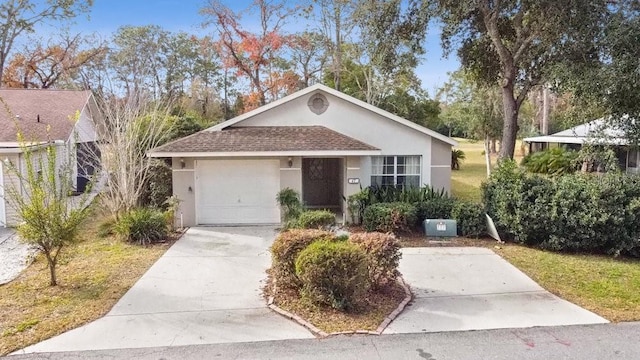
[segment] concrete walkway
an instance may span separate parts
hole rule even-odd
[[[272,227],[233,228],[192,228],[157,261],[114,307],[106,316],[91,323],[53,338],[26,348],[16,353],[69,351],[150,347],[313,338],[311,334],[302,327],[270,311],[261,295],[261,287],[266,276],[265,271],[271,263],[268,249],[276,234]]]
[[[444,248],[404,248],[400,267],[405,280],[411,287],[415,297],[413,301],[397,319],[385,330],[384,334],[452,331],[527,327],[608,323],[605,319],[562,299],[546,291],[523,273],[489,249],[483,248]]]

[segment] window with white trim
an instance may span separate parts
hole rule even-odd
[[[420,187],[421,165],[421,156],[376,156],[371,158],[372,162],[371,181],[371,185],[381,187],[389,186],[400,187]]]

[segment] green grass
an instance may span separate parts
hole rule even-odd
[[[456,148],[465,152],[466,157],[462,162],[460,166],[460,170],[452,170],[452,194],[457,198],[470,201],[480,202],[482,197],[480,186],[487,178],[486,166],[484,153],[484,143],[481,141],[477,141],[459,138],[454,138],[459,144]],[[520,142],[517,143],[515,158],[518,162],[522,157],[520,151]],[[496,164],[496,156],[492,156],[492,165]]]
[[[98,225],[105,219],[97,214],[88,219],[83,226],[82,235],[79,242],[64,249],[59,260],[58,273],[59,286],[54,287],[48,286],[49,274],[44,257],[40,256],[15,280],[0,287],[0,356],[77,327],[104,315],[139,278],[166,250],[170,243],[161,244],[145,247],[125,243],[112,236],[101,238],[97,237]]]
[[[547,290],[567,300],[585,308],[613,322],[640,320],[640,261],[616,259],[604,256],[559,254],[515,245],[506,245],[495,251],[521,270]]]
[[[594,312],[611,321],[640,321],[640,260],[623,260],[604,256],[560,254],[518,245],[507,244],[495,250],[495,242],[482,242],[477,245],[490,247],[550,292]],[[464,139],[456,139],[459,143],[458,148],[465,152],[466,157],[458,171],[452,171],[452,192],[455,197],[467,200],[481,201],[481,183],[486,180],[486,168],[482,142],[474,142]],[[521,160],[520,147],[516,145],[516,161]],[[491,163],[495,164],[495,156]]]

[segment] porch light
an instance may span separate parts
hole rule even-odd
[[[180,158],[180,164],[182,169],[183,169],[187,166],[186,165],[184,158]]]
[[[288,160],[288,166],[290,169],[293,165],[293,161],[292,157],[289,157]]]

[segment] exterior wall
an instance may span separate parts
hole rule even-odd
[[[194,165],[196,160],[212,160],[221,158],[172,158],[173,179],[173,194],[180,200],[178,212],[176,216],[176,226],[192,226],[196,225],[196,215],[195,170]],[[280,163],[280,189],[291,188],[302,195],[302,157],[292,157],[292,167],[288,165],[289,157],[279,157]],[[358,184],[348,184],[348,178],[357,178],[361,181],[370,175],[364,176],[360,166],[362,162],[361,157],[347,157],[340,160],[343,187],[340,195],[347,197],[360,191],[362,185]],[[344,203],[343,211],[348,221],[350,218],[345,204]],[[274,158],[260,158],[264,160]],[[184,162],[184,167],[182,167],[182,159]],[[235,161],[239,158],[231,158]],[[244,158],[247,159],[257,159],[255,158]]]
[[[195,172],[193,159],[188,158],[184,159],[184,169],[182,166],[182,158],[172,158],[172,183],[173,193],[179,200],[178,210],[175,217],[177,227],[190,226],[194,226],[196,221],[195,212]]]
[[[450,191],[451,187],[451,147],[450,145],[436,139],[432,139],[431,156],[431,186],[435,189],[443,189],[448,192]]]
[[[21,160],[19,154],[2,154],[3,168],[3,187],[4,199],[1,200],[4,202],[6,224],[2,224],[8,227],[12,227],[17,225],[19,221],[16,209],[11,205],[10,192],[14,191],[18,191],[22,192],[18,175],[8,169],[5,163],[9,162],[21,169]],[[0,219],[1,222],[5,219]]]
[[[422,156],[421,179],[422,184],[432,184],[431,171],[432,167],[432,142],[442,142],[425,134],[401,124],[344,100],[319,90],[306,95],[271,109],[238,123],[238,126],[308,126],[317,125],[326,127],[381,149],[382,155],[418,155]],[[317,115],[311,111],[307,105],[310,98],[319,92],[327,98],[329,105],[324,113]],[[359,166],[362,173],[360,179],[363,187],[370,185],[371,162],[369,157],[365,157]],[[448,152],[445,159],[440,159],[440,163],[444,164],[451,159]],[[448,147],[450,152],[450,145],[442,143]]]
[[[365,172],[362,165],[367,159],[370,165],[370,157],[346,157],[344,163],[345,176],[344,179],[344,194],[345,198],[357,193],[364,187],[363,183],[365,179],[370,184],[370,172]],[[354,220],[345,203],[343,212],[345,215],[346,222],[353,222]],[[349,184],[348,179],[359,179],[360,184]]]

